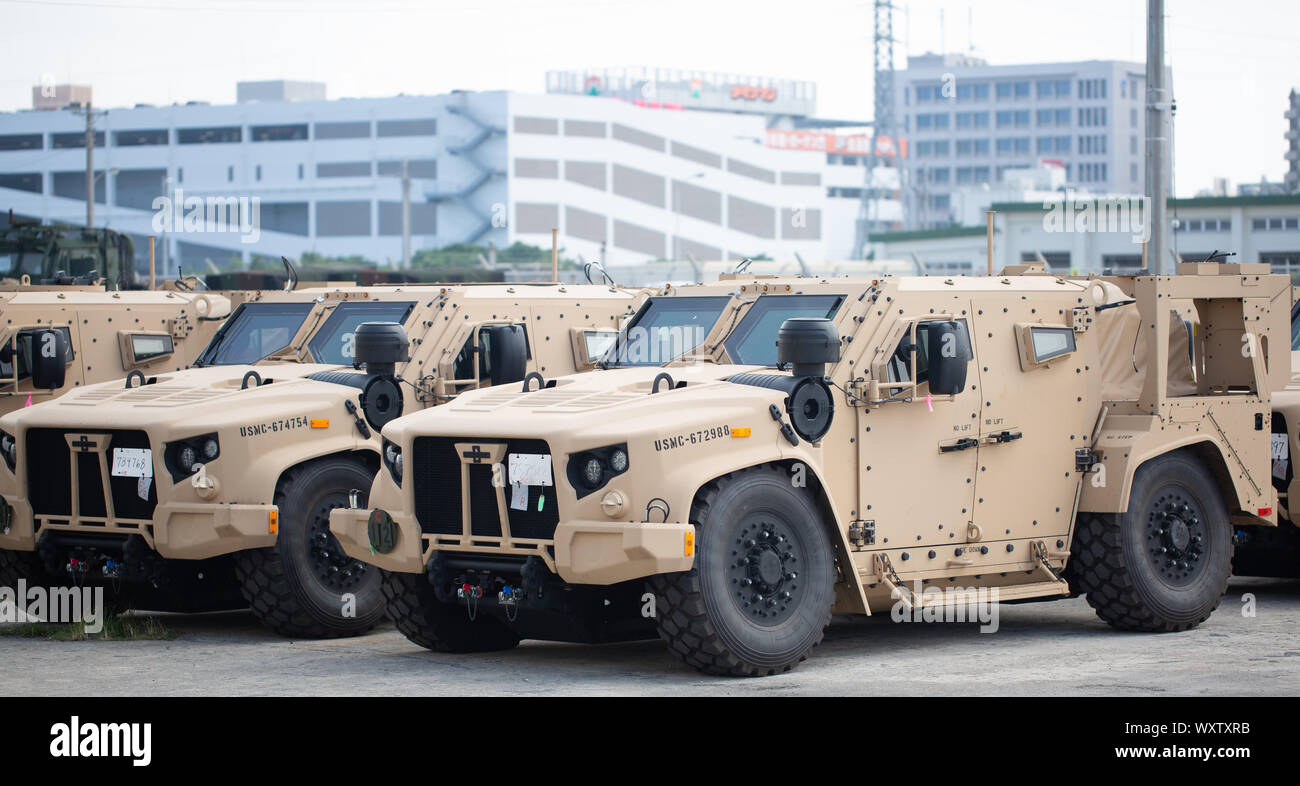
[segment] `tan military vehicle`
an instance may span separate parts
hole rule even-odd
[[[230,314],[232,301],[258,296],[254,293],[210,293],[147,291],[106,292],[102,286],[16,285],[0,290],[0,378],[0,414],[59,396],[84,385],[121,378],[132,371],[147,375],[184,369],[193,361]]]
[[[405,458],[377,475],[368,503],[333,512],[330,527],[347,553],[383,569],[390,613],[407,637],[426,647],[457,652],[509,648],[523,638],[605,641],[657,631],[681,660],[711,674],[762,675],[789,670],[819,643],[831,615],[948,606],[983,591],[1000,601],[1067,596],[1070,578],[1108,624],[1130,630],[1169,631],[1194,627],[1216,609],[1229,577],[1233,524],[1274,525],[1277,495],[1269,483],[1269,391],[1285,381],[1286,280],[1261,265],[1183,264],[1177,276],[1073,280],[1019,270],[1001,277],[723,282],[649,300],[596,371],[551,380],[544,389],[475,391],[440,409],[393,420],[383,431],[391,453]],[[1174,302],[1190,302],[1200,326],[1191,344]]]
[[[1300,496],[1300,480],[1296,476],[1294,460],[1300,453],[1300,302],[1293,302],[1291,309],[1291,376],[1284,388],[1274,390],[1272,396],[1272,484],[1279,494],[1279,525],[1275,527],[1241,526],[1235,531],[1236,549],[1233,572],[1241,575],[1294,577],[1300,574],[1300,510],[1296,507]],[[1293,300],[1299,287],[1292,287]]]
[[[96,385],[0,419],[0,437],[10,446],[0,478],[4,519],[0,556],[11,574],[40,571],[118,586],[137,607],[193,610],[248,605],[270,628],[289,636],[353,635],[371,627],[384,613],[378,573],[344,555],[328,531],[328,511],[348,504],[350,492],[364,500],[381,462],[402,460],[383,448],[378,431],[400,413],[450,401],[467,390],[510,381],[516,389],[528,373],[558,375],[588,367],[613,340],[621,320],[633,313],[644,293],[607,286],[550,284],[354,287],[297,290],[282,300],[241,304],[189,370]]]

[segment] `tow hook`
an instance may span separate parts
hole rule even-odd
[[[70,558],[68,563],[65,568],[66,572],[74,575],[87,573],[89,569],[89,563],[72,558]]]
[[[478,601],[483,597],[483,591],[480,586],[464,583],[457,589],[457,596],[465,601],[468,616],[471,622],[476,619],[478,607]]]
[[[122,575],[124,567],[122,563],[107,559],[102,569],[103,577],[110,578],[117,578]]]
[[[504,608],[508,622],[513,622],[517,619],[518,613],[518,605],[522,592],[520,589],[511,587],[510,585],[504,585],[498,593],[498,602]]]

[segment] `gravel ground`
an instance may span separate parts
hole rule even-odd
[[[171,641],[63,642],[0,636],[0,695],[701,695],[792,694],[849,695],[1300,695],[1300,580],[1235,579],[1217,612],[1196,630],[1177,634],[1136,634],[1111,631],[1081,599],[1001,606],[998,633],[982,635],[975,624],[897,624],[886,615],[836,620],[811,658],[789,675],[747,680],[704,677],[673,659],[659,641],[596,646],[527,641],[511,652],[458,656],[428,652],[409,642],[388,623],[363,638],[323,641],[294,641],[277,638],[246,613],[164,616],[164,624],[177,636]],[[1255,617],[1242,615],[1244,593],[1255,595]]]

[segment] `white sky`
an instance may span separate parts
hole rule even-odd
[[[871,117],[871,3],[866,0],[458,0],[259,0],[0,0],[0,111],[30,107],[32,89],[48,73],[57,81],[93,84],[96,105],[106,107],[199,100],[231,104],[238,80],[287,78],[326,81],[329,97],[440,93],[453,89],[543,91],[545,70],[614,65],[681,67],[814,80],[819,85],[819,113],[829,117]],[[1176,98],[1176,193],[1189,196],[1219,175],[1235,183],[1282,177],[1286,94],[1300,83],[1300,3],[1295,0],[1167,0],[1168,41]],[[1038,0],[896,0],[895,30],[900,39],[898,68],[905,67],[904,54],[969,48],[996,64],[1099,59],[1145,60],[1145,0]]]

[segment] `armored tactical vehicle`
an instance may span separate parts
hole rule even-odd
[[[347,636],[369,629],[384,613],[378,573],[344,555],[328,531],[328,512],[357,495],[363,502],[380,464],[402,461],[378,436],[384,423],[402,413],[451,401],[468,389],[523,380],[527,374],[567,374],[593,364],[643,297],[640,292],[608,286],[494,285],[301,288],[279,302],[242,303],[189,370],[83,387],[66,397],[0,418],[0,437],[9,447],[0,477],[4,522],[0,555],[11,574],[23,570],[100,581],[131,597],[137,608],[192,610],[248,605],[271,629],[288,636]]]
[[[1079,280],[1019,268],[1001,276],[727,282],[648,300],[601,364],[605,370],[549,380],[544,388],[477,390],[442,408],[394,420],[383,429],[390,453],[404,457],[377,475],[368,503],[333,512],[330,526],[347,553],[383,569],[390,612],[402,632],[424,647],[459,652],[507,648],[524,638],[604,641],[657,631],[681,660],[709,674],[764,675],[791,669],[819,643],[831,615],[950,606],[981,590],[1001,601],[1068,596],[1072,581],[1105,622],[1126,630],[1177,631],[1196,626],[1217,607],[1230,573],[1233,524],[1274,526],[1277,494],[1268,482],[1270,394],[1290,373],[1283,349],[1290,289],[1264,265],[1182,264],[1177,275]],[[1190,303],[1200,325],[1191,342],[1175,303]],[[667,353],[656,352],[676,327],[685,338]]]

